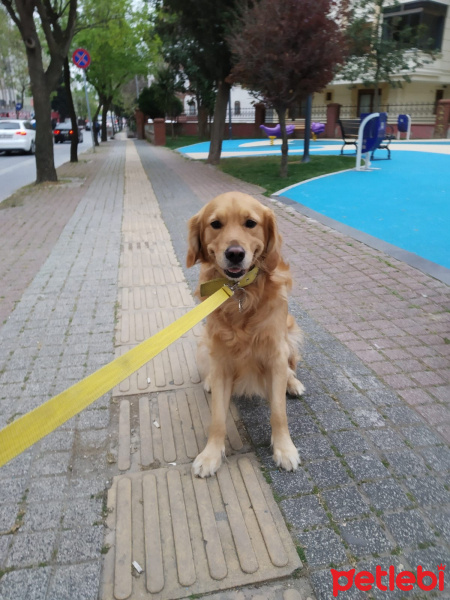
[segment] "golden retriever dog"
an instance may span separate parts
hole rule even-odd
[[[286,411],[286,391],[292,395],[301,395],[305,389],[296,376],[296,366],[299,359],[298,345],[301,340],[301,332],[288,310],[287,296],[292,284],[289,268],[281,256],[281,237],[278,231],[274,213],[251,196],[238,192],[229,192],[216,197],[189,220],[187,266],[200,262],[200,284],[218,278],[225,278],[231,287],[244,279],[256,266],[259,270],[253,282],[235,291],[234,295],[207,318],[203,336],[198,349],[198,365],[207,392],[212,391],[211,422],[206,448],[197,456],[193,464],[194,474],[203,477],[211,476],[219,469],[225,451],[226,417],[232,395],[261,395],[270,402],[273,456],[276,465],[289,471],[297,469],[300,462],[298,452],[289,435]],[[199,287],[196,294],[201,298]]]

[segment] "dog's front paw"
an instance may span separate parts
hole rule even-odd
[[[288,442],[282,445],[283,446],[274,444],[273,451],[273,459],[276,465],[288,471],[295,471],[300,464],[300,460],[299,455],[297,449],[291,441]]]
[[[194,459],[193,468],[194,475],[202,478],[211,476],[215,474],[221,466],[222,460],[225,450],[224,448],[208,448],[208,446]]]

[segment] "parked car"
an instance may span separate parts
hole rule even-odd
[[[24,120],[0,120],[0,151],[4,151],[7,155],[14,151],[19,151],[31,154],[35,154],[35,144],[36,132],[30,121]]]
[[[70,123],[58,123],[53,131],[55,143],[68,141],[72,140],[74,135],[74,131]],[[83,142],[83,133],[79,128],[78,135],[78,143]]]

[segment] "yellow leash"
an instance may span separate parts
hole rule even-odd
[[[224,284],[219,290],[166,328],[87,377],[0,430],[0,467],[12,459],[77,414],[140,368],[183,335],[227,300],[235,292]]]

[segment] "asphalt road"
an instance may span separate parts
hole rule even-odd
[[[36,180],[36,168],[35,157],[24,154],[16,154],[6,155],[0,152],[0,203],[17,190],[25,185],[32,183]],[[54,150],[55,166],[57,167],[70,160],[70,143],[66,142],[62,144],[59,143],[54,145]],[[85,131],[83,141],[79,146],[79,154],[92,148],[92,141],[90,132]]]

